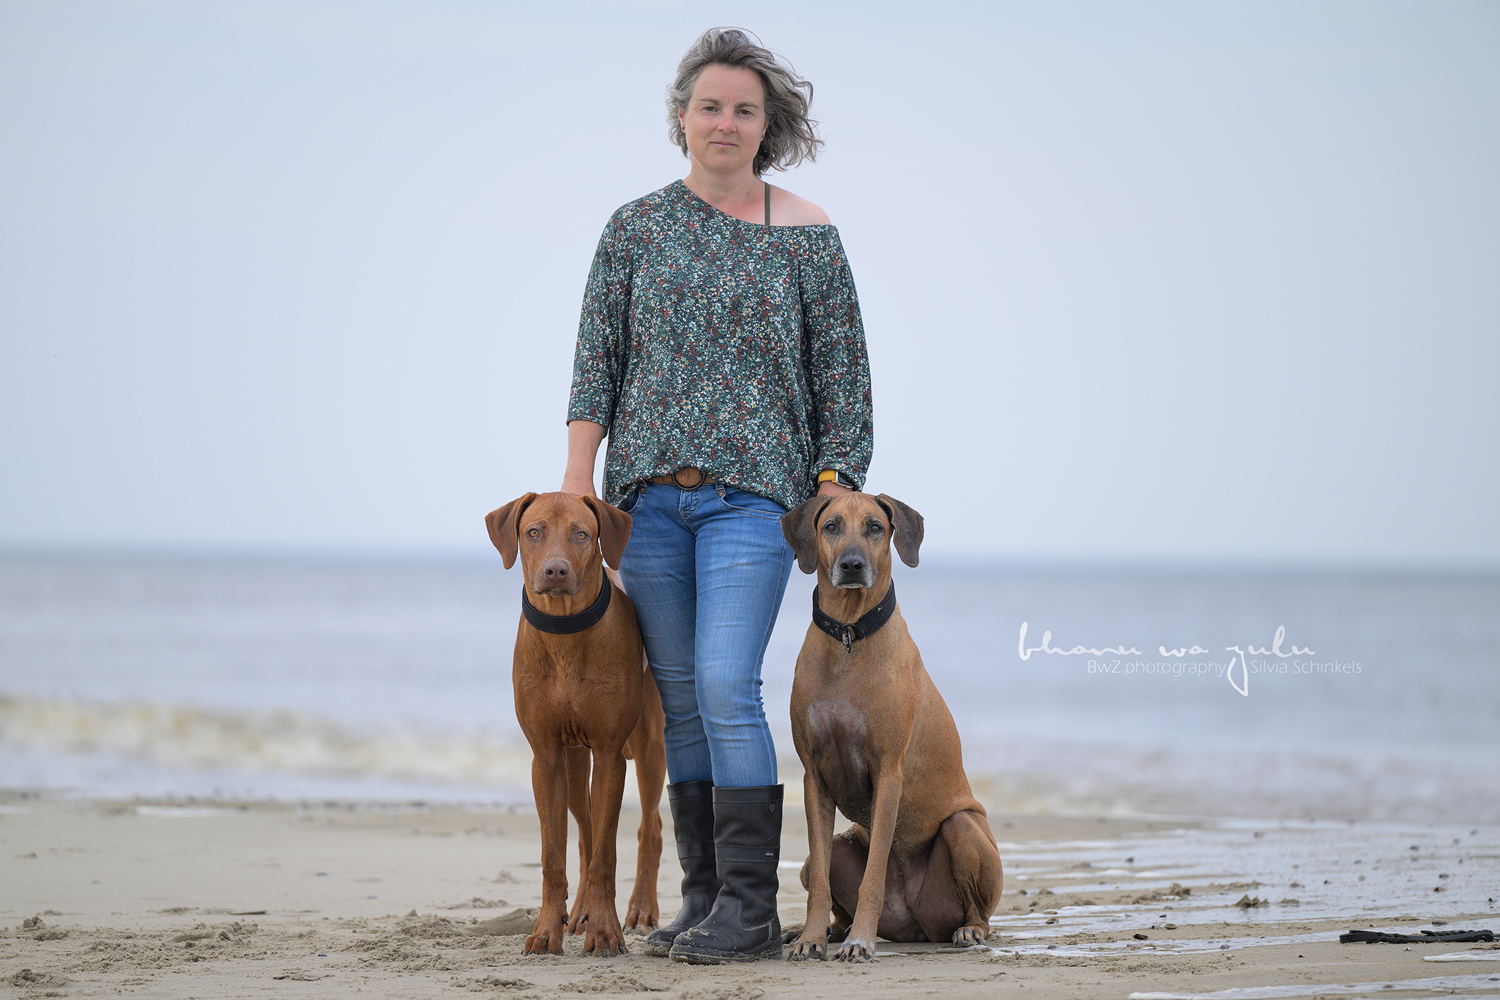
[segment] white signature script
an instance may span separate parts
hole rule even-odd
[[[1274,656],[1285,659],[1295,656],[1317,655],[1311,648],[1300,648],[1293,644],[1288,652],[1281,648],[1285,638],[1285,626],[1278,626],[1270,648],[1257,648],[1253,645],[1225,647],[1225,651],[1235,653],[1224,671],[1224,675],[1236,692],[1247,698],[1249,693],[1249,655]],[[1059,648],[1051,646],[1052,634],[1050,630],[1044,631],[1040,646],[1027,647],[1026,640],[1029,623],[1023,622],[1020,627],[1017,651],[1024,662],[1035,652],[1067,656],[1086,654],[1097,656],[1109,653],[1120,655],[1142,655],[1140,650],[1122,645],[1114,647],[1092,648],[1076,645],[1071,648]],[[1159,654],[1165,657],[1179,657],[1209,653],[1208,649],[1195,645],[1170,650],[1159,645]],[[1239,681],[1236,680],[1236,665],[1239,669]]]

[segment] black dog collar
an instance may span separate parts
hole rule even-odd
[[[526,620],[538,630],[552,634],[574,634],[585,630],[600,622],[610,606],[612,585],[606,577],[597,600],[585,611],[566,616],[552,616],[539,611],[530,603],[524,583],[522,593],[522,613]]]
[[[840,622],[823,612],[819,606],[817,587],[813,592],[813,622],[825,633],[843,643],[847,653],[852,652],[852,641],[868,637],[873,634],[889,621],[896,607],[895,589],[893,581],[887,594],[877,605],[853,623]]]

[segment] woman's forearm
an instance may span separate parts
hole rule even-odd
[[[605,426],[592,421],[577,419],[568,422],[568,449],[566,466],[561,488],[562,492],[597,496],[593,482],[593,472],[598,450],[606,435]]]

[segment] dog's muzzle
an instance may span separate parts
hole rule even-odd
[[[830,575],[830,582],[836,587],[842,589],[861,589],[873,586],[875,575],[873,563],[862,549],[856,546],[850,546],[834,560]]]
[[[540,572],[536,576],[532,584],[534,592],[551,596],[571,596],[577,593],[580,583],[580,576],[565,559],[552,558],[544,562]]]

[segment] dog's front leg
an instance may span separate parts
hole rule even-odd
[[[558,744],[534,749],[532,776],[534,796],[540,822],[542,845],[543,895],[540,912],[531,935],[524,941],[524,954],[562,954],[567,908],[566,842],[567,838],[567,793],[564,749]]]
[[[626,770],[625,760],[621,747],[595,749],[590,808],[594,819],[594,840],[587,884],[580,889],[586,894],[584,909],[584,953],[614,956],[626,949],[615,906],[616,841]]]
[[[583,907],[591,855],[593,838],[589,796],[590,752],[586,747],[570,747],[566,749],[568,791],[567,795],[568,807],[574,818],[578,828],[580,891],[576,896],[568,916],[567,931],[571,935],[582,931]]]
[[[860,886],[857,908],[850,930],[836,957],[848,961],[867,961],[874,957],[876,936],[884,901],[887,867],[904,780],[902,761],[884,762],[875,778],[868,859]]]
[[[810,958],[822,959],[826,957],[827,936],[832,904],[830,881],[831,856],[835,807],[833,799],[810,767],[804,772],[804,797],[809,845],[808,856],[804,866],[804,884],[808,891],[806,919],[802,932],[789,951],[787,960],[800,961]]]

